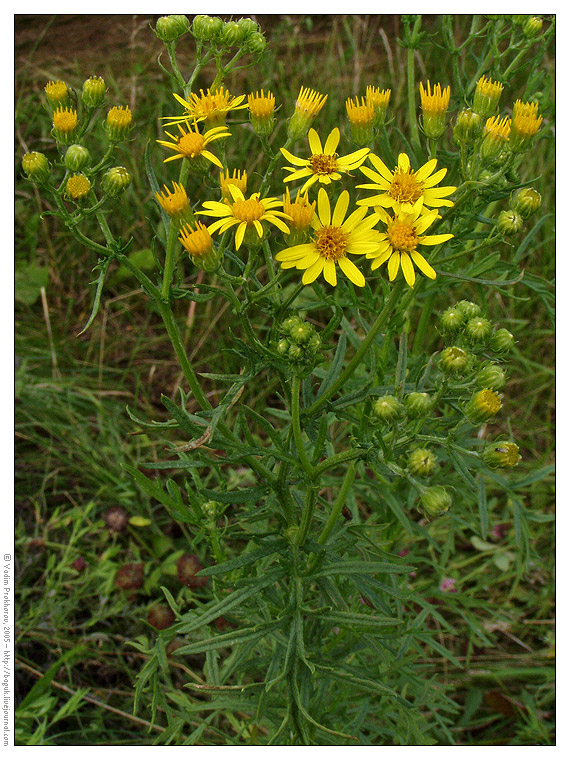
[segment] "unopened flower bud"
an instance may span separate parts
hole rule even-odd
[[[208,16],[204,26],[204,39],[208,41],[217,41],[220,37],[223,29],[224,23],[221,18],[217,17],[210,17]]]
[[[22,167],[28,178],[29,179],[35,182],[45,182],[49,177],[51,169],[47,158],[42,152],[33,151],[32,152],[25,154],[22,159]]]
[[[82,169],[90,163],[90,155],[88,150],[83,145],[75,144],[68,147],[65,155],[64,162],[66,168],[71,171],[76,172]]]
[[[58,107],[53,114],[53,134],[56,140],[63,145],[68,145],[72,143],[76,135],[78,124],[78,118],[77,113],[74,109]]]
[[[198,221],[194,225],[186,223],[180,229],[180,235],[179,240],[188,252],[192,261],[196,267],[205,271],[215,271],[219,266],[221,259],[220,250],[216,248],[208,228],[202,223]]]
[[[222,41],[225,45],[230,46],[238,45],[243,41],[245,34],[244,28],[234,21],[230,21],[225,23],[222,31],[221,38]]]
[[[492,333],[493,327],[492,323],[487,319],[481,316],[477,316],[468,320],[465,326],[465,335],[472,343],[481,344],[485,344]]]
[[[455,304],[454,308],[460,311],[463,315],[466,321],[481,314],[481,307],[477,304],[471,301],[466,300],[462,300]]]
[[[541,32],[543,24],[543,20],[537,16],[529,16],[525,21],[522,27],[522,31],[524,36],[530,39],[538,36]]]
[[[299,361],[303,357],[304,353],[302,346],[298,344],[290,344],[288,352],[288,356],[291,360],[295,361]]]
[[[277,347],[277,351],[280,355],[284,356],[288,354],[290,344],[289,342],[285,337],[278,342]]]
[[[521,229],[523,225],[523,220],[519,213],[511,209],[501,211],[497,219],[497,227],[502,234],[507,236],[518,233]]]
[[[439,516],[447,512],[450,508],[452,504],[452,498],[447,490],[444,486],[438,485],[429,487],[422,493],[421,498],[422,511],[426,517],[431,518]]]
[[[84,106],[89,109],[94,109],[99,107],[102,103],[104,99],[106,90],[105,80],[98,76],[92,76],[84,82],[83,86],[81,99]]]
[[[521,458],[519,452],[519,448],[515,443],[508,441],[499,441],[487,446],[483,452],[482,457],[485,462],[491,469],[506,468],[513,468],[518,465]]]
[[[77,202],[82,201],[87,197],[91,189],[91,184],[88,178],[82,174],[75,174],[67,180],[66,187],[66,194],[69,199]]]
[[[252,33],[259,31],[258,25],[253,19],[246,17],[239,19],[237,23],[243,31],[244,37],[248,36]]]
[[[492,350],[497,353],[507,353],[513,348],[515,343],[514,336],[505,328],[500,328],[494,332],[489,341],[489,345]]]
[[[511,195],[511,208],[524,219],[526,219],[540,209],[542,200],[540,195],[534,188],[521,188]]]
[[[132,114],[128,106],[111,107],[107,115],[106,124],[107,134],[110,140],[114,142],[118,142],[125,139],[132,125]]]
[[[275,96],[270,92],[264,93],[262,88],[261,92],[251,93],[248,97],[248,104],[250,121],[254,130],[257,135],[262,137],[267,136],[273,131],[275,120],[274,116],[275,110]]]
[[[211,17],[212,16],[201,14],[194,16],[192,24],[192,32],[195,37],[200,41],[204,41],[210,27]]]
[[[484,389],[476,392],[465,407],[465,414],[469,421],[474,425],[478,425],[494,418],[501,408],[502,404],[500,395],[495,391],[491,389]]]
[[[201,510],[204,516],[208,522],[215,522],[217,516],[219,511],[220,504],[213,500],[209,500],[201,505]]]
[[[500,390],[506,385],[506,377],[504,371],[500,366],[494,363],[489,363],[479,371],[476,377],[476,384],[478,388],[489,388],[493,390]]]
[[[470,109],[465,109],[457,116],[456,123],[453,129],[453,134],[455,138],[459,143],[470,144],[474,141],[481,131],[482,127],[482,120],[481,116]]]
[[[174,15],[164,16],[158,19],[156,23],[155,33],[159,39],[165,42],[173,42],[188,31],[190,27],[190,23],[188,19],[185,15],[178,15]]]
[[[321,339],[319,335],[314,331],[306,345],[308,351],[313,354],[317,353],[321,346]]]
[[[465,315],[461,309],[458,309],[456,305],[445,310],[440,316],[440,323],[445,331],[453,334],[459,332],[462,328],[465,322]]]
[[[421,82],[419,87],[422,112],[423,116],[423,130],[430,139],[439,139],[445,130],[447,109],[449,104],[450,96],[450,86],[443,88],[439,83],[433,86],[433,90],[428,79],[427,88]]]
[[[314,331],[311,325],[307,322],[300,322],[297,326],[290,330],[289,329],[289,334],[293,342],[300,345],[307,343],[313,334]]]
[[[471,367],[472,360],[469,354],[463,349],[457,346],[452,346],[443,350],[440,355],[440,365],[443,372],[449,375],[460,375],[466,373]]]
[[[299,316],[294,315],[285,319],[280,326],[280,330],[285,333],[289,335],[300,325],[303,324],[303,320]]]
[[[56,81],[54,82],[50,81],[45,86],[46,98],[51,109],[55,111],[57,108],[61,108],[69,104],[70,100],[70,96],[69,89],[64,81]]]
[[[131,176],[125,167],[117,166],[109,169],[104,175],[102,179],[102,186],[105,193],[109,196],[115,198],[121,195],[129,186],[131,182]]]
[[[482,76],[477,83],[473,103],[473,111],[483,118],[487,118],[493,115],[497,110],[502,91],[504,87],[502,83],[498,81],[492,81],[492,79]]]
[[[247,39],[247,49],[255,55],[260,56],[264,51],[267,45],[267,42],[264,36],[261,32],[252,32]]]
[[[415,419],[428,414],[433,409],[433,401],[429,394],[424,392],[412,392],[405,397],[404,401],[407,416],[411,419]]]
[[[387,395],[378,398],[373,405],[373,412],[375,416],[379,421],[388,423],[396,420],[401,417],[404,411],[404,407],[400,401],[393,395]]]
[[[300,139],[306,135],[314,119],[322,109],[328,97],[309,88],[301,87],[300,91],[295,104],[295,110],[289,122],[287,131],[288,137],[294,140]]]
[[[437,460],[435,455],[430,449],[424,448],[418,448],[411,452],[408,457],[407,465],[410,472],[415,475],[423,477],[427,477],[431,475],[435,472],[437,465]]]

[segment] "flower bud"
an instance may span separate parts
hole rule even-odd
[[[493,325],[489,320],[480,316],[471,318],[466,324],[465,329],[465,336],[473,343],[485,345],[493,330]]]
[[[304,355],[304,352],[302,346],[298,344],[290,344],[288,352],[288,356],[292,361],[296,362],[302,359]]]
[[[470,109],[465,109],[457,116],[456,123],[453,129],[453,134],[458,143],[471,144],[478,136],[481,131],[482,125],[482,119],[479,114]]]
[[[430,139],[439,139],[445,130],[447,109],[449,104],[450,96],[450,88],[449,86],[442,89],[439,83],[433,86],[433,90],[428,79],[427,90],[421,82],[420,85],[420,97],[423,116],[423,130]]]
[[[518,233],[521,229],[523,225],[523,220],[519,213],[511,209],[501,211],[497,218],[497,226],[499,230],[503,235],[507,236]]]
[[[69,199],[77,202],[82,201],[87,197],[91,189],[91,184],[88,178],[82,174],[75,174],[67,180],[66,187],[66,194]]]
[[[379,421],[387,423],[392,422],[401,417],[404,411],[404,407],[400,401],[393,395],[387,395],[378,398],[373,405],[373,413]]]
[[[307,349],[309,353],[314,354],[318,352],[321,346],[321,339],[319,335],[314,331],[306,345],[306,349]]]
[[[433,409],[433,400],[428,393],[422,392],[412,392],[405,397],[404,401],[407,416],[411,419],[415,419],[428,414]]]
[[[463,300],[455,304],[454,308],[460,311],[463,315],[466,321],[481,314],[481,307],[477,304],[473,302],[467,300]]]
[[[277,351],[280,355],[284,356],[288,354],[290,344],[289,342],[285,337],[278,342],[277,347]]]
[[[174,15],[164,16],[158,19],[156,23],[155,33],[158,38],[164,42],[173,42],[188,31],[190,27],[189,19],[184,15],[178,15]]]
[[[83,105],[89,109],[94,109],[99,107],[102,103],[105,97],[106,87],[105,81],[100,76],[92,76],[84,82],[81,96]]]
[[[265,95],[262,88],[261,92],[251,93],[248,97],[248,104],[250,121],[255,132],[259,136],[268,136],[273,131],[275,120],[274,116],[275,108],[275,97],[270,91]]]
[[[220,504],[213,500],[209,500],[201,505],[201,509],[202,513],[209,523],[215,522],[217,517],[219,513]]]
[[[188,252],[192,261],[196,267],[205,271],[215,271],[220,264],[221,258],[219,249],[216,249],[209,231],[205,225],[198,221],[194,225],[186,224],[181,227],[179,239],[183,246]]]
[[[206,36],[210,28],[210,24],[212,17],[208,15],[200,14],[194,17],[192,24],[192,32],[196,39],[203,41],[206,39]]]
[[[50,81],[45,86],[46,98],[51,109],[54,111],[58,108],[62,108],[69,104],[70,100],[70,95],[69,90],[65,82],[59,81],[54,82]]]
[[[88,150],[83,145],[75,144],[68,147],[65,155],[64,162],[66,169],[75,172],[79,171],[90,163],[90,155]]]
[[[477,83],[473,103],[473,111],[483,118],[487,118],[493,115],[497,110],[502,91],[504,87],[502,83],[498,81],[493,81],[489,78],[482,76]]]
[[[107,134],[110,140],[114,142],[119,142],[125,139],[132,126],[132,114],[128,106],[112,107],[107,114],[106,125]]]
[[[457,346],[452,346],[443,350],[440,355],[440,365],[443,372],[448,375],[460,375],[465,373],[470,369],[472,362],[471,356],[463,349]]]
[[[440,322],[444,330],[449,333],[456,333],[461,330],[465,322],[465,314],[456,305],[445,310],[440,316]]]
[[[511,130],[511,120],[506,116],[501,119],[499,115],[487,119],[484,129],[484,138],[480,150],[482,158],[487,161],[492,161],[498,158],[508,142]]]
[[[421,504],[424,515],[429,518],[437,517],[447,512],[450,508],[452,504],[452,498],[447,490],[444,486],[439,485],[426,488],[421,497]]]
[[[538,36],[541,32],[543,24],[543,20],[537,16],[529,16],[525,21],[522,27],[522,31],[524,36],[530,39]]]
[[[295,110],[289,121],[287,131],[288,137],[294,140],[300,139],[306,135],[314,119],[322,109],[329,95],[323,95],[314,90],[302,86],[295,104]]]
[[[238,45],[243,41],[245,34],[244,28],[234,21],[229,21],[224,24],[221,36],[222,42],[229,47],[230,46]]]
[[[180,227],[185,223],[195,222],[195,217],[191,210],[188,197],[185,188],[179,183],[173,181],[173,192],[165,184],[163,192],[156,193],[157,201],[170,218]]]
[[[435,455],[430,449],[424,448],[418,448],[411,452],[408,457],[407,465],[410,472],[415,475],[423,477],[427,477],[431,475],[435,472],[437,465],[437,460]]]
[[[505,328],[500,328],[494,332],[489,341],[489,345],[492,350],[497,353],[507,353],[513,348],[515,343],[513,335]]]
[[[217,17],[211,17],[207,16],[208,21],[204,24],[204,39],[207,41],[216,41],[219,39],[223,29],[224,23],[221,18]]]
[[[519,448],[515,443],[507,441],[499,441],[487,446],[483,452],[482,457],[485,462],[491,469],[506,468],[513,468],[518,465],[521,458],[519,452]]]
[[[500,395],[495,391],[491,389],[485,389],[475,392],[465,408],[465,414],[471,424],[476,425],[486,422],[495,417],[501,408],[502,404]]]
[[[498,365],[494,363],[489,363],[478,372],[476,378],[476,386],[481,389],[485,388],[489,388],[493,390],[500,390],[506,385],[506,377],[502,368]]]
[[[280,328],[281,331],[289,335],[300,325],[304,322],[299,316],[293,315],[284,320],[281,325]]]
[[[117,166],[109,169],[104,175],[102,179],[102,186],[105,193],[110,197],[115,198],[121,195],[129,186],[131,182],[131,176],[125,167]]]
[[[300,345],[307,343],[313,334],[314,331],[311,325],[307,322],[301,322],[295,327],[288,332],[293,342]]]
[[[391,93],[390,89],[379,90],[381,88],[370,85],[368,85],[366,89],[366,101],[367,105],[372,106],[374,110],[374,117],[373,126],[378,127],[384,125],[386,117],[386,112],[390,101]]]
[[[350,131],[353,142],[359,147],[367,146],[373,138],[374,134],[375,110],[373,104],[365,99],[356,97],[346,99],[345,106],[350,127]]]
[[[74,109],[58,107],[53,114],[53,134],[56,140],[63,145],[68,145],[72,143],[76,135],[78,124],[77,112]]]
[[[258,24],[251,18],[246,17],[238,19],[238,25],[242,30],[245,39],[251,34],[259,31]]]
[[[44,182],[49,178],[51,170],[47,157],[41,152],[34,151],[24,155],[22,159],[22,167],[27,176],[31,181],[38,182]]]
[[[267,46],[267,42],[264,36],[261,32],[252,32],[247,39],[247,49],[252,53],[258,56],[261,56]]]
[[[511,208],[524,219],[526,219],[540,209],[541,205],[541,196],[537,191],[532,188],[521,188],[511,195]]]

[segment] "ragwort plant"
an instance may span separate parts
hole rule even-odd
[[[154,32],[165,44],[174,91],[171,115],[145,153],[146,172],[157,205],[149,212],[155,273],[146,274],[129,255],[130,242],[114,230],[113,212],[130,186],[130,173],[113,161],[116,147],[136,137],[136,122],[128,106],[107,104],[105,81],[92,75],[78,94],[62,81],[47,83],[44,94],[53,119],[54,156],[33,151],[22,158],[23,171],[51,201],[54,213],[77,241],[98,255],[93,310],[84,330],[96,319],[111,266],[118,263],[132,274],[162,320],[186,383],[176,402],[164,394],[165,420],[149,421],[128,410],[137,431],[164,437],[165,459],[140,464],[154,478],[125,463],[126,475],[190,534],[207,567],[193,554],[176,555],[178,576],[185,586],[176,595],[164,584],[165,603],[150,611],[156,635],[132,642],[148,658],[137,680],[135,709],[163,710],[169,722],[159,741],[189,744],[449,744],[459,708],[437,681],[426,680],[419,665],[430,651],[462,667],[437,634],[452,629],[433,598],[413,590],[414,567],[405,561],[412,536],[425,542],[428,563],[453,550],[453,533],[466,527],[486,538],[489,527],[486,481],[504,490],[512,502],[523,562],[528,514],[516,492],[526,484],[505,476],[522,458],[510,432],[492,435],[486,425],[500,415],[509,354],[517,337],[488,317],[487,304],[454,298],[453,286],[472,283],[501,292],[523,279],[523,272],[496,248],[515,239],[541,207],[541,196],[524,179],[524,158],[546,125],[533,91],[540,86],[540,61],[554,29],[538,17],[489,17],[456,48],[448,17],[442,27],[453,65],[449,83],[417,82],[413,54],[424,41],[420,17],[403,17],[403,46],[408,49],[407,136],[392,124],[389,83],[377,81],[336,107],[341,125],[326,135],[318,132],[318,116],[329,96],[304,85],[295,102],[278,104],[270,90],[232,96],[224,84],[231,71],[262,64],[266,40],[254,20],[175,16],[159,18]],[[201,305],[215,298],[227,301],[234,317],[230,346],[236,372],[198,374],[186,354],[177,313],[180,301]],[[260,176],[232,163],[233,147],[245,132],[255,133],[265,166]],[[192,656],[202,669],[181,690],[171,681],[169,657]],[[507,92],[512,73],[534,56],[537,65],[524,94]],[[142,565],[123,567],[114,584],[126,590],[142,583]],[[458,51],[482,43],[475,74],[458,68]],[[188,77],[180,70],[176,47],[195,43],[195,66]],[[263,384],[273,390],[258,409],[242,401],[245,391]],[[108,149],[99,157],[90,156],[89,133],[98,128],[104,132]],[[217,74],[206,92],[194,86],[203,68],[214,62]],[[435,521],[446,522],[450,538],[442,548],[429,530]],[[461,612],[476,639],[490,642],[468,609]],[[83,230],[94,217],[103,237],[89,237]],[[444,293],[449,307],[434,316],[434,301]],[[201,273],[190,287],[183,280],[190,266]],[[438,333],[442,350],[425,353]],[[170,162],[178,170],[175,180],[166,178]],[[172,430],[183,436],[184,443],[171,442]]]

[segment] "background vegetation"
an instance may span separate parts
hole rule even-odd
[[[97,321],[87,333],[77,338],[91,311],[94,259],[48,216],[39,219],[46,206],[33,186],[21,178],[20,156],[28,150],[52,150],[49,115],[42,105],[45,82],[61,78],[78,88],[91,73],[105,77],[112,102],[129,104],[137,122],[136,140],[118,149],[135,185],[120,207],[120,225],[143,264],[148,258],[148,229],[159,218],[142,167],[145,144],[160,135],[159,117],[174,112],[166,75],[155,63],[162,47],[148,26],[155,18],[139,16],[20,16],[16,18],[16,416],[17,420],[16,539],[18,560],[17,659],[17,741],[21,744],[149,744],[162,741],[167,719],[160,711],[151,722],[150,705],[142,704],[133,716],[134,683],[146,656],[126,643],[140,635],[155,636],[148,612],[163,600],[160,584],[181,593],[175,561],[192,542],[185,531],[127,477],[120,464],[163,459],[153,439],[137,433],[124,405],[153,420],[163,415],[160,393],[174,397],[181,378],[158,315],[149,312],[143,296],[126,272],[115,270]],[[434,727],[439,744],[552,744],[554,740],[553,658],[554,654],[553,523],[540,518],[553,514],[553,413],[554,142],[553,135],[554,61],[551,49],[545,55],[540,112],[546,115],[544,130],[524,172],[543,197],[544,214],[517,246],[516,253],[535,287],[513,286],[509,297],[466,286],[452,295],[487,303],[490,315],[514,333],[518,341],[505,394],[505,410],[496,432],[514,430],[524,458],[517,473],[523,483],[532,469],[520,496],[523,506],[538,518],[523,536],[513,517],[513,506],[500,490],[489,498],[495,520],[487,542],[469,538],[427,558],[412,580],[452,624],[454,632],[439,630],[442,657],[428,650],[419,664],[426,680],[444,688],[461,707],[450,732]],[[402,23],[399,16],[257,16],[269,42],[265,65],[236,73],[226,84],[235,94],[270,87],[288,113],[302,84],[332,94],[317,122],[322,133],[345,120],[344,98],[363,93],[367,84],[392,88],[391,114],[406,133],[406,52],[397,42]],[[214,300],[180,314],[188,352],[200,373],[233,371],[225,340],[232,315]],[[423,17],[428,37],[415,62],[419,78],[450,83],[450,60],[442,53],[439,17]],[[222,727],[211,724],[197,743],[258,743],[246,716],[228,717]],[[173,685],[204,681],[204,657],[170,656],[167,662]],[[145,569],[144,585],[135,592],[116,587],[119,568],[141,562]],[[104,518],[107,508],[120,506],[135,519],[123,532],[110,531]],[[508,87],[510,99],[522,96],[529,71],[522,69]],[[275,389],[261,386],[247,404],[261,409]],[[453,20],[456,40],[464,38],[473,18],[460,15]],[[243,155],[260,156],[253,133],[242,145]],[[465,617],[478,620],[486,638],[474,635]],[[250,156],[243,164],[250,175],[260,168]],[[444,577],[456,581],[447,592],[439,588]],[[236,469],[230,476],[242,480],[248,473]],[[207,587],[184,592],[207,596]],[[206,89],[214,71],[198,84]],[[198,276],[188,267],[187,284]],[[188,38],[188,63],[194,50]],[[452,301],[433,305],[445,309]]]

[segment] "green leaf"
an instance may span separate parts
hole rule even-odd
[[[83,329],[78,333],[78,337],[85,333],[89,328],[93,322],[99,310],[103,286],[106,274],[109,268],[112,258],[109,258],[102,264],[98,278],[96,282],[97,284],[92,310],[89,318]]]
[[[343,332],[339,338],[335,354],[328,371],[324,379],[319,388],[316,399],[320,398],[334,383],[342,371],[346,348],[346,334]]]
[[[15,300],[30,306],[34,304],[41,294],[41,287],[46,288],[49,280],[49,269],[35,264],[31,264],[23,266],[19,266],[15,269],[14,280],[14,294]]]
[[[542,480],[550,475],[555,469],[555,465],[548,465],[531,473],[527,476],[519,480],[511,482],[509,485],[512,490],[517,490],[526,487],[531,484]]]
[[[260,486],[232,491],[218,491],[210,489],[202,489],[201,494],[208,499],[217,501],[226,504],[247,503],[249,502],[254,503],[267,494],[271,490],[269,486]]]
[[[28,706],[39,698],[49,687],[61,666],[66,662],[78,658],[86,653],[86,648],[82,645],[78,645],[61,656],[44,674],[37,683],[36,682],[20,703],[16,710],[16,715],[20,712],[25,711]]]
[[[489,524],[485,484],[482,477],[478,476],[478,503],[481,531],[481,536],[485,539],[488,532],[488,522]]]
[[[317,572],[313,573],[311,577],[328,576],[335,574],[352,575],[368,575],[386,573],[410,573],[414,568],[410,566],[386,562],[348,561],[340,561],[320,568]]]
[[[154,271],[156,267],[154,257],[151,249],[146,248],[133,252],[128,255],[128,260],[135,265],[142,271],[146,273],[150,273]],[[134,278],[133,274],[128,268],[121,264],[112,277],[113,284],[122,282]]]
[[[176,650],[177,655],[183,655],[199,653],[210,651],[256,641],[262,638],[269,633],[283,625],[285,618],[261,624],[237,631],[232,631],[228,633],[219,635],[181,647]]]
[[[456,455],[450,446],[448,449],[448,454],[451,462],[456,470],[472,491],[478,491],[478,486],[476,481],[467,468],[460,456]]]
[[[197,576],[209,576],[220,575],[251,564],[264,557],[269,556],[288,546],[288,542],[283,539],[279,539],[265,544],[259,548],[236,557],[229,561],[205,568],[197,573]]]
[[[496,549],[496,545],[490,543],[483,540],[477,536],[472,536],[470,539],[471,544],[479,551],[484,552],[489,551],[493,551]]]

